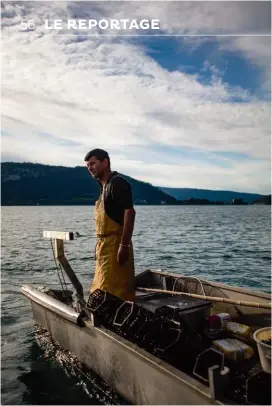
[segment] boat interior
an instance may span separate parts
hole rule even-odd
[[[208,386],[212,383],[209,378],[209,369],[215,366],[219,366],[223,378],[215,382],[217,399],[223,403],[236,404],[271,404],[271,375],[262,368],[256,343],[253,338],[254,332],[262,328],[271,326],[271,309],[256,306],[269,303],[271,295],[264,293],[201,280],[199,278],[173,274],[159,270],[148,270],[143,272],[136,277],[136,303],[126,302],[120,302],[110,294],[104,295],[102,291],[91,294],[87,306],[104,326],[122,336],[178,369],[188,374]],[[216,302],[209,297],[219,298],[233,302]],[[229,332],[223,327],[228,323]],[[241,302],[247,302],[247,306],[241,306]],[[227,318],[224,323],[219,317]],[[271,327],[268,332],[271,337]],[[192,297],[187,294],[197,295]]]
[[[171,273],[155,269],[151,269],[143,272],[136,276],[136,302],[142,304],[146,301],[150,303],[157,297],[160,301],[169,300],[169,296],[173,299],[173,295],[162,293],[144,292],[138,289],[144,288],[181,292],[237,300],[235,301],[244,300],[254,302],[271,302],[271,295],[266,293],[228,285],[200,279],[194,276],[190,276]],[[255,330],[262,327],[271,326],[271,309],[264,309],[252,306],[241,306],[230,303],[220,302],[212,302],[211,313],[230,313],[232,321],[248,324]],[[180,303],[180,296],[176,296],[175,300]]]
[[[257,303],[271,302],[271,298],[269,294],[202,280],[193,276],[178,275],[156,270],[148,270],[137,276],[136,295],[136,302],[156,313],[163,314],[169,317],[177,319],[174,315],[176,311],[180,319],[191,333],[191,341],[187,348],[188,352],[180,351],[180,345],[174,344],[164,356],[173,365],[200,380],[208,385],[208,369],[217,363],[223,370],[226,365],[229,371],[228,382],[224,390],[218,390],[223,402],[225,397],[231,402],[242,404],[271,404],[271,375],[264,371],[260,363],[259,354],[253,338],[254,331],[266,327],[270,327],[269,333],[271,337],[271,309],[265,309],[253,306]],[[204,325],[208,315],[212,316],[218,314],[228,314],[234,327],[243,325],[248,327],[249,334],[239,335],[237,330],[227,332],[215,325],[211,326]],[[241,356],[241,351],[231,355],[228,348],[221,348],[214,345],[215,341],[229,340],[228,345],[232,344],[230,340],[238,339],[254,351],[254,355],[249,358]],[[217,302],[205,299],[196,299],[188,296],[165,294],[163,291],[173,291],[232,300],[235,303]],[[252,306],[241,306],[237,304],[242,300],[252,302]],[[146,291],[150,289],[162,290],[162,292],[154,293]],[[195,338],[193,333],[198,335],[199,341],[193,344]],[[140,288],[148,288],[144,292]]]
[[[136,276],[136,302],[125,302],[109,293],[98,289],[89,296],[86,308],[97,326],[113,332],[144,349],[170,365],[187,374],[207,386],[213,385],[216,399],[223,404],[253,404],[264,405],[271,404],[271,296],[266,293],[199,279],[193,276],[179,275],[150,268]],[[267,327],[269,354],[270,358],[269,371],[264,369],[260,360],[260,356],[254,333]],[[44,292],[73,307],[75,306],[72,291],[47,290]],[[219,368],[221,376],[210,376],[212,368]],[[218,298],[232,302],[213,301]],[[241,305],[244,301],[248,305]]]

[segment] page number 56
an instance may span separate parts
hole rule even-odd
[[[35,28],[35,24],[33,20],[22,20],[21,23],[21,28],[25,31],[34,30]]]

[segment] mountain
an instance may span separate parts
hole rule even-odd
[[[263,196],[259,199],[258,199],[254,202],[253,203],[253,204],[260,205],[271,205],[271,195],[265,195],[267,196]]]
[[[250,204],[254,202],[258,199],[263,198],[263,195],[251,193],[246,193],[230,191],[219,191],[202,189],[182,188],[175,188],[161,187],[161,190],[170,195],[174,197],[178,200],[201,199],[206,199],[212,202],[219,202],[230,203],[234,199],[241,199],[245,202]]]
[[[1,205],[78,205],[82,204],[84,205],[93,204],[99,195],[99,185],[89,174],[86,167],[74,167],[53,166],[30,163],[20,163],[6,162],[1,164]],[[122,174],[130,182],[133,192],[133,199],[135,204],[177,204],[176,199],[162,191],[160,188],[155,187],[148,183],[143,182]]]
[[[97,183],[89,174],[86,167],[73,167],[54,166],[30,163],[19,163],[7,162],[1,164],[1,205],[85,205],[94,204],[99,194],[99,187]],[[176,188],[156,187],[148,183],[140,181],[123,174],[132,186],[134,204],[148,204],[152,205],[165,204],[171,205],[184,204],[188,204],[192,205],[201,204],[230,203],[234,200],[238,201],[241,200],[246,203],[269,204],[269,198],[259,194],[232,192],[234,191],[217,191],[201,189]]]

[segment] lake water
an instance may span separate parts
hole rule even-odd
[[[50,241],[42,238],[42,230],[77,231],[81,236],[73,241],[65,243],[66,254],[84,287],[87,296],[94,269],[95,227],[93,216],[94,207],[81,206],[49,207],[2,207],[2,269],[1,288],[2,310],[1,314],[2,334],[1,346],[2,350],[2,404],[118,404],[122,401],[99,379],[90,373],[84,373],[78,369],[77,360],[61,349],[53,346],[48,335],[34,326],[30,304],[20,293],[20,287],[24,284],[44,285],[59,288],[59,282],[52,253]],[[136,206],[136,222],[134,236],[135,264],[137,273],[151,267],[189,275],[196,275],[209,280],[220,281],[234,285],[249,287],[271,292],[271,267],[270,234],[271,223],[270,206]]]

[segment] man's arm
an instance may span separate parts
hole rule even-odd
[[[135,211],[133,207],[125,210],[124,215],[124,219],[123,232],[121,242],[118,250],[117,257],[117,261],[120,265],[124,265],[129,260],[130,250],[131,240],[134,226],[135,216]]]
[[[135,217],[136,213],[133,207],[129,209],[127,209],[125,210],[124,215],[124,221],[122,238],[121,243],[123,245],[130,245],[134,227]]]
[[[118,185],[113,191],[113,196],[115,201],[122,207],[124,211],[123,224],[123,231],[121,240],[117,255],[117,260],[120,265],[124,265],[129,259],[131,242],[134,226],[136,212],[133,206],[132,192],[130,184],[122,178],[118,178]]]

